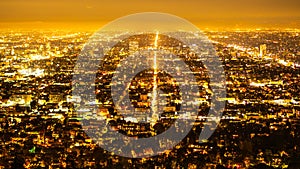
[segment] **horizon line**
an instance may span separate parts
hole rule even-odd
[[[113,21],[4,21],[0,21],[0,26],[1,26],[0,30],[27,30],[25,29],[51,30],[55,29],[58,30],[76,30],[95,31],[101,28]],[[215,20],[215,22],[211,21],[205,22],[201,21],[195,22],[190,22],[199,28],[199,29],[204,30],[210,29],[213,30],[248,30],[253,29],[270,30],[274,29],[275,30],[289,29],[300,30],[300,21],[293,21],[288,23],[272,22],[274,23],[266,22],[241,22],[231,21],[229,22],[225,20]]]

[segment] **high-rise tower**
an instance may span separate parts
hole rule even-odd
[[[266,44],[262,44],[261,46],[260,44],[260,55],[258,56],[262,57],[266,55],[267,53],[267,48]]]

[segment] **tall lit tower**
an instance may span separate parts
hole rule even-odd
[[[267,48],[266,44],[262,44],[261,46],[260,44],[260,55],[258,56],[262,57],[265,56],[267,52]]]
[[[15,51],[13,47],[11,47],[11,53],[10,51],[11,56],[14,56],[15,55]]]

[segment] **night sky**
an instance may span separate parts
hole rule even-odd
[[[112,0],[53,0],[49,1],[43,0],[2,0],[0,3],[0,22],[87,22],[94,22],[103,24],[125,15],[140,12],[161,12],[173,14],[184,18],[197,25],[203,23],[207,25],[229,25],[233,23],[253,25],[265,24],[266,25],[275,23],[279,25],[283,25],[299,23],[300,13],[300,0],[212,0],[185,0],[187,1],[179,0]]]

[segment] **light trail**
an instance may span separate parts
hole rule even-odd
[[[152,111],[151,126],[153,126],[156,122],[157,121],[159,116],[158,114],[158,110],[157,93],[158,93],[157,91],[158,87],[157,82],[157,54],[159,34],[157,31],[156,34],[154,42],[154,46],[153,61],[153,85],[152,98],[151,105]]]

